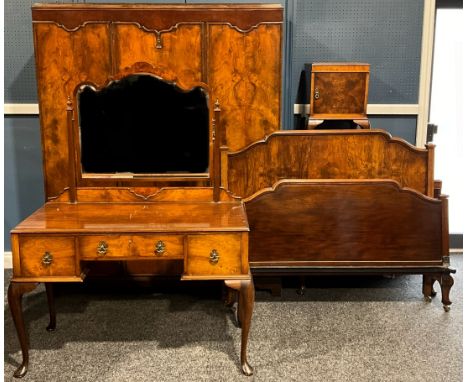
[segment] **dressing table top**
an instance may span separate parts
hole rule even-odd
[[[47,203],[16,227],[11,233],[48,233],[71,232],[89,233],[114,232],[199,232],[228,231],[248,231],[248,224],[243,204],[235,202],[173,201],[163,201],[150,203]]]

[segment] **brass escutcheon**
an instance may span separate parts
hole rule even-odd
[[[156,35],[156,49],[162,49],[163,47],[162,42],[161,35],[162,34],[158,33]]]
[[[155,249],[154,251],[156,255],[161,255],[165,252],[166,248],[165,243],[163,241],[159,240],[155,245]]]
[[[320,95],[319,90],[320,89],[316,88],[314,93],[314,97],[317,101],[320,97]]]
[[[50,266],[53,261],[53,256],[50,254],[51,253],[46,251],[43,256],[42,259],[42,264],[46,266]]]
[[[209,260],[210,264],[214,265],[218,263],[219,259],[219,254],[216,249],[213,249],[210,253],[210,255]]]
[[[108,245],[106,241],[100,241],[98,244],[97,249],[97,253],[101,256],[103,256],[107,254],[108,249]]]

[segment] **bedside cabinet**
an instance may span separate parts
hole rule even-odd
[[[341,120],[345,120],[352,121],[361,128],[370,128],[370,124],[367,116],[367,106],[370,65],[365,63],[318,63],[312,64],[311,77],[311,90],[310,113],[308,125],[308,129],[314,129],[325,121],[332,120],[336,121]]]

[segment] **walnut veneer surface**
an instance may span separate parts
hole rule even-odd
[[[77,111],[76,94],[82,84],[90,84],[99,89],[111,82],[132,74],[145,73],[172,82],[185,91],[201,85],[209,95],[210,110],[217,99],[221,109],[219,121],[223,130],[226,144],[232,149],[238,149],[280,128],[281,52],[283,7],[273,4],[201,5],[167,5],[39,4],[32,7],[33,27],[43,150],[46,198],[56,198],[68,187],[70,170],[76,171],[76,187],[92,187],[133,186],[138,182],[146,186],[162,185],[154,179],[99,179],[81,176],[78,145],[79,137],[76,118],[72,117],[73,136],[67,133],[67,99],[71,100],[70,110],[75,116]],[[177,179],[165,179],[172,185],[209,186],[209,179],[192,179],[192,183],[176,184]],[[212,167],[209,176],[214,176]]]
[[[443,239],[447,199],[438,200],[426,197],[414,191],[401,189],[395,181],[375,180],[302,180],[292,181],[285,180],[280,182],[272,189],[265,191],[246,203],[249,222],[251,228],[250,257],[251,267],[259,266],[263,264],[331,266],[345,265],[350,266],[376,266],[378,261],[380,266],[427,266],[442,265],[443,255],[449,255]]]
[[[419,149],[398,138],[392,138],[390,134],[382,130],[341,130],[281,131],[273,133],[261,141],[256,142],[242,150],[234,152],[223,149],[224,165],[223,186],[234,194],[243,198],[248,198],[261,190],[272,186],[281,179],[392,179],[397,181],[404,187],[408,187],[429,196],[433,196],[433,145],[428,145],[426,149]]]
[[[177,201],[167,202],[131,203],[79,203],[75,204],[63,203],[48,203],[35,212],[28,218],[14,228],[11,233],[57,233],[71,231],[79,233],[122,232],[145,232],[202,231],[243,231],[249,229],[242,204],[238,203],[224,203]]]

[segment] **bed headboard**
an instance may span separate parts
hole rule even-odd
[[[280,131],[270,134],[263,140],[255,142],[239,151],[232,152],[226,147],[221,147],[222,179],[222,186],[237,196],[246,198],[263,189],[271,187],[277,182],[283,179],[391,179],[396,181],[403,187],[410,188],[428,196],[434,196],[433,168],[434,164],[434,145],[428,144],[425,149],[416,148],[402,139],[394,138],[386,131],[374,129],[372,130],[318,130],[308,131],[302,130]]]

